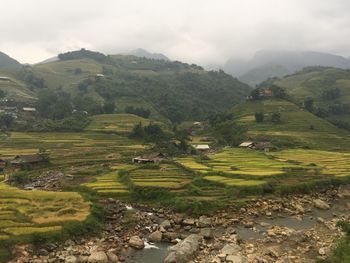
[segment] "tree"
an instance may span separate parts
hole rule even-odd
[[[305,109],[311,112],[313,110],[313,106],[314,102],[313,98],[308,97],[308,99],[307,97],[304,101],[304,105]]]
[[[278,112],[274,112],[271,117],[271,121],[275,123],[279,123],[281,120],[281,114]]]
[[[10,115],[5,113],[0,113],[0,127],[2,127],[9,128],[13,122],[14,120],[13,116]]]
[[[110,114],[114,113],[115,109],[115,105],[114,101],[106,101],[104,104],[103,108],[104,112],[104,113],[109,114]]]
[[[250,96],[251,96],[253,100],[257,100],[261,99],[260,93],[260,89],[255,89],[251,91]]]
[[[144,138],[145,134],[143,127],[141,122],[140,122],[134,126],[130,135],[131,138],[142,139]]]
[[[264,121],[264,113],[262,112],[256,112],[255,114],[255,118],[256,122],[260,123]]]
[[[6,96],[6,92],[1,89],[0,90],[0,99],[5,97]]]
[[[234,146],[238,145],[243,139],[244,141],[244,134],[245,130],[241,127],[235,124],[235,123],[231,121],[227,121],[216,125],[214,132],[215,136],[218,140],[220,144]]]

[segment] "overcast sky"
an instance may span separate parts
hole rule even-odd
[[[229,57],[250,57],[256,50],[267,49],[310,50],[334,53],[339,55],[350,56],[350,0],[175,0],[32,0],[0,0],[1,7],[0,24],[0,50],[24,63],[35,63],[65,51],[83,48],[95,50],[110,54],[120,53],[141,47],[150,51],[163,53],[172,59],[204,65],[224,63]]]

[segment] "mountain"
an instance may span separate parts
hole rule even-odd
[[[247,61],[237,60],[231,59],[227,61],[224,67],[225,71],[237,77],[244,82],[252,86],[254,86],[266,79],[272,77],[280,77],[287,74],[291,74],[305,67],[314,66],[336,67],[339,68],[346,69],[350,68],[350,60],[343,57],[326,53],[307,51],[267,51],[266,50],[257,52],[251,60]]]
[[[45,60],[38,63],[36,64],[43,64],[53,62],[59,60],[58,56],[56,56],[46,59]]]
[[[16,60],[14,59],[2,52],[0,52],[0,68],[5,69],[20,69],[22,65]]]
[[[161,60],[170,61],[170,59],[164,55],[160,53],[151,53],[144,49],[139,48],[131,51],[127,53],[126,54],[126,55],[130,55],[142,58],[146,58],[150,59]]]
[[[50,90],[64,94],[68,94],[73,100],[83,104],[82,108],[92,113],[98,113],[101,106],[107,102],[115,102],[117,112],[123,112],[127,106],[149,110],[153,118],[165,118],[175,122],[185,120],[198,120],[203,119],[212,111],[225,111],[243,100],[249,92],[250,87],[222,71],[205,71],[202,67],[174,61],[157,60],[124,55],[108,55],[83,49],[58,55],[59,60],[48,63],[25,67],[19,74],[13,74],[13,79],[25,84],[24,87],[28,87],[28,94],[38,94]],[[14,99],[19,100],[24,98],[19,98],[19,91]]]

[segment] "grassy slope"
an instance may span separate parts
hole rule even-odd
[[[314,68],[311,70],[306,69],[297,73],[275,81],[275,84],[286,89],[288,93],[300,101],[303,101],[306,97],[310,97],[314,99],[315,105],[322,108],[326,108],[330,105],[339,102],[345,104],[350,104],[350,71],[341,69],[331,68]],[[340,91],[341,97],[334,100],[323,101],[321,97],[322,92],[332,88],[338,88]],[[330,116],[333,118],[341,119],[344,121],[350,121],[350,115],[344,115],[342,116]]]
[[[16,78],[14,72],[12,71],[0,69],[0,76],[10,78],[10,81],[6,81],[0,80],[0,89],[6,92],[8,96],[15,99],[15,100],[23,102],[23,101],[30,102],[35,101],[36,97],[35,93],[26,88],[26,84],[21,81],[17,79]]]
[[[300,108],[296,105],[290,102],[281,100],[263,100],[259,101],[248,101],[236,106],[233,110],[238,119],[238,122],[248,128],[248,135],[252,137],[261,136],[273,141],[277,139],[287,142],[294,142],[298,146],[307,146],[314,149],[337,150],[341,150],[350,149],[350,140],[348,132],[341,130],[328,122]],[[277,124],[271,122],[270,120],[272,112],[281,112],[281,122]],[[254,115],[255,112],[265,112],[265,121],[262,123],[256,123]]]

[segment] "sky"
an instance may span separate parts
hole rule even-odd
[[[143,48],[152,52],[163,53],[171,59],[203,65],[220,65],[230,58],[244,59],[249,57],[259,50],[308,50],[332,53],[349,57],[350,53],[349,43],[350,37],[350,1],[345,0],[147,0],[5,0],[0,0],[1,7],[0,26],[1,39],[0,50],[23,63],[36,63],[63,52],[83,48],[99,51],[108,54],[118,54],[138,48]]]

